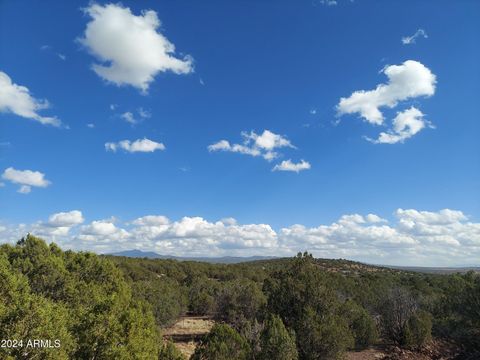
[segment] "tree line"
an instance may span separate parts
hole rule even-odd
[[[364,265],[344,260],[315,259],[308,252],[295,257],[229,265],[169,260],[100,256],[86,252],[63,251],[53,243],[49,245],[30,234],[15,245],[0,245],[0,339],[59,339],[62,345],[57,348],[0,347],[0,359],[144,359],[180,360],[185,358],[172,343],[162,339],[162,329],[170,325],[183,314],[208,315],[216,320],[214,327],[201,341],[191,359],[297,360],[340,359],[346,351],[365,348],[380,342],[414,350],[423,347],[432,337],[448,339],[462,347],[464,359],[480,355],[480,276],[475,273],[443,275],[414,273]]]

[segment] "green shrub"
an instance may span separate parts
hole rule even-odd
[[[186,358],[175,346],[172,341],[167,341],[161,348],[159,355],[158,360],[186,360]]]
[[[424,311],[419,311],[410,318],[407,324],[405,331],[403,343],[405,346],[413,348],[419,348],[426,344],[425,343],[431,339],[432,321],[431,315]]]
[[[190,360],[245,360],[249,359],[250,353],[250,349],[246,340],[241,335],[228,325],[224,324],[216,324],[197,347]]]
[[[328,314],[323,316],[315,312],[311,308],[307,308],[301,321],[297,331],[297,343],[301,359],[307,360],[316,360],[320,359],[324,360],[341,359],[344,353],[348,348],[352,348],[354,344],[354,339],[349,329],[346,321],[340,316]]]
[[[351,300],[347,300],[342,306],[340,312],[349,324],[349,327],[354,337],[355,344],[355,348],[360,349],[364,349],[376,342],[378,335],[375,322],[368,312],[361,306]]]

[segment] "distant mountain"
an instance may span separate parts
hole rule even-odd
[[[274,259],[277,257],[269,256],[260,256],[238,257],[227,256],[221,257],[181,257],[170,255],[161,255],[154,252],[147,252],[135,249],[129,250],[118,252],[106,254],[104,255],[114,256],[138,258],[161,259],[171,259],[181,261],[195,261],[213,263],[218,263],[229,264],[246,262],[262,260],[267,260]]]
[[[117,256],[129,257],[138,258],[155,258],[164,259],[175,258],[171,256],[165,256],[158,254],[154,252],[147,252],[139,250],[129,250],[113,253],[106,254],[104,255]]]

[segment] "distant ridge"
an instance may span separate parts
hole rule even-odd
[[[193,261],[213,263],[218,263],[229,264],[246,262],[264,260],[276,259],[278,257],[270,256],[259,256],[237,257],[230,256],[216,257],[181,257],[170,255],[161,255],[157,253],[153,252],[148,252],[135,249],[106,254],[104,255],[112,256],[138,258],[161,259],[169,259],[181,261]]]
[[[474,266],[442,267],[433,267],[411,266],[398,266],[384,265],[380,265],[380,266],[389,268],[397,270],[400,270],[414,272],[437,274],[443,274],[462,273],[466,273],[470,271],[479,272],[480,274],[480,266]]]
[[[104,255],[109,256],[156,259],[168,259],[180,261],[192,261],[222,264],[231,264],[255,261],[279,259],[282,257],[268,256],[259,256],[237,257],[232,256],[214,257],[185,257],[170,255],[162,255],[155,252],[133,249],[119,252],[104,254]],[[411,266],[400,266],[380,264],[374,264],[362,263],[368,266],[380,267],[403,271],[438,274],[465,273],[469,271],[480,272],[480,266],[467,266],[433,267]],[[336,259],[328,259],[332,261]]]

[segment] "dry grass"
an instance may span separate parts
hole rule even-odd
[[[180,351],[184,355],[188,358],[193,354],[198,343],[198,339],[209,332],[214,325],[214,321],[207,317],[195,316],[186,316],[181,318],[173,325],[163,331],[164,337],[172,340],[174,344]]]
[[[187,316],[179,319],[175,324],[168,328],[164,330],[164,336],[175,335],[202,335],[208,333],[213,326],[214,325],[214,321],[206,317],[199,317]]]
[[[174,343],[175,345],[186,358],[189,359],[196,349],[197,343],[192,341],[190,342],[178,342]]]

